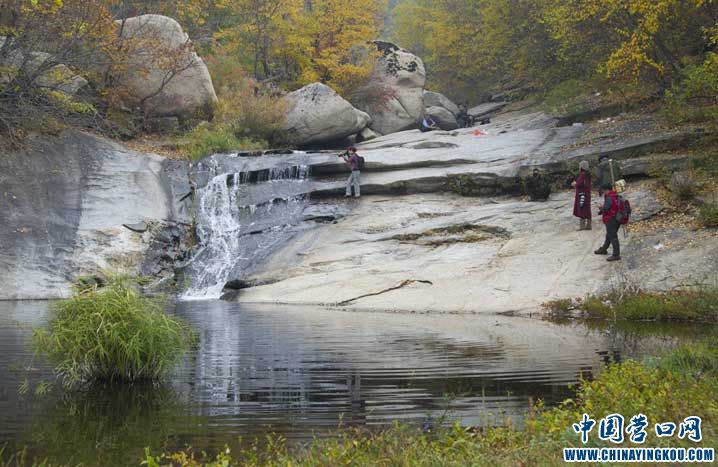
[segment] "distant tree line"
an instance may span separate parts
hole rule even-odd
[[[499,88],[528,86],[541,90],[549,89],[564,81],[601,79],[616,83],[637,84],[657,94],[662,94],[684,78],[687,72],[696,72],[695,67],[714,67],[718,27],[718,2],[711,0],[403,0],[394,9],[395,37],[404,46],[424,57],[432,86],[451,92],[455,98],[478,99]]]

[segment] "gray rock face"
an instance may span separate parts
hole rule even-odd
[[[425,107],[441,107],[451,112],[454,116],[458,115],[459,111],[459,107],[452,101],[447,97],[441,93],[430,91],[424,91],[423,95],[424,99],[424,103]]]
[[[375,41],[382,54],[376,63],[368,84],[360,93],[357,105],[371,116],[372,120],[371,128],[383,135],[417,127],[423,115],[424,106],[423,91],[426,79],[426,74],[423,61],[413,54],[390,43]]]
[[[356,109],[329,87],[320,83],[314,83],[288,94],[285,98],[288,102],[289,108],[284,125],[284,129],[290,142],[301,146],[315,144],[322,144],[340,141],[365,129],[370,120],[369,115]]]
[[[648,288],[664,289],[714,276],[718,267],[714,260],[718,251],[718,239],[685,231],[648,234],[630,233],[628,238],[621,237],[623,261],[612,265],[591,252],[603,242],[604,228],[595,218],[593,231],[578,232],[578,220],[572,216],[573,194],[567,191],[553,195],[546,203],[531,203],[515,198],[475,199],[441,193],[398,196],[370,196],[358,202],[349,216],[301,236],[275,253],[258,273],[248,279],[262,285],[242,290],[239,301],[326,305],[362,310],[386,311],[495,313],[518,312],[540,313],[541,304],[556,298],[572,298],[603,291],[621,277],[626,277]],[[655,194],[632,191],[627,194],[637,211],[654,211]]]
[[[66,132],[60,138],[38,137],[29,141],[27,149],[3,154],[0,158],[0,242],[3,246],[0,252],[0,299],[43,299],[67,296],[70,282],[77,274],[93,274],[121,263],[139,267],[155,236],[167,222],[187,223],[189,219],[189,201],[179,202],[185,190],[189,191],[186,166],[157,156],[136,153],[105,139],[79,132]],[[146,233],[133,232],[122,225],[145,222],[150,227]]]
[[[194,118],[198,112],[208,115],[217,99],[210,75],[205,64],[192,48],[188,36],[174,19],[159,15],[144,15],[126,19],[121,25],[122,37],[129,40],[129,45],[134,49],[130,71],[119,78],[122,85],[126,86],[136,101],[140,102],[144,100],[144,110],[153,116],[175,116],[181,118]],[[172,59],[166,64],[168,56]],[[172,79],[167,78],[173,73]]]
[[[362,142],[371,140],[376,138],[380,136],[370,128],[367,127],[358,134],[357,137],[358,142]]]
[[[456,118],[456,116],[447,109],[443,107],[431,106],[425,108],[425,114],[431,116],[434,120],[440,129],[445,130],[454,130],[458,128],[458,124]]]

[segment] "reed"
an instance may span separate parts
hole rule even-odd
[[[146,297],[140,293],[136,280],[127,276],[112,276],[101,288],[96,285],[77,289],[75,295],[68,299],[56,302],[51,308],[51,317],[48,327],[36,329],[33,338],[38,353],[47,356],[64,385],[71,386],[92,381],[126,382],[159,379],[179,361],[181,357],[192,345],[194,334],[189,325],[182,320],[165,313],[166,300],[162,297]]]

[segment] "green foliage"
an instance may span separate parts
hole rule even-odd
[[[126,276],[109,277],[106,285],[101,288],[93,287],[80,290],[71,298],[59,301],[52,305],[49,327],[36,329],[34,333],[34,342],[39,353],[46,355],[65,385],[72,386],[91,381],[113,381],[117,382],[158,379],[174,366],[191,345],[194,336],[187,323],[164,313],[164,299],[144,297],[139,291],[135,280]]]
[[[676,123],[695,122],[714,122],[718,117],[718,54],[710,51],[702,64],[688,66],[683,72],[683,80],[675,85],[672,89],[667,92],[666,107],[665,113],[668,118]]]
[[[260,141],[276,141],[283,125],[287,109],[286,103],[278,93],[247,76],[237,59],[231,55],[218,53],[209,59],[208,63],[218,95],[219,101],[215,109],[215,116],[214,123],[228,127],[239,138],[248,138]]]
[[[560,320],[572,317],[573,315],[573,311],[577,309],[577,306],[573,299],[555,299],[543,304],[542,307],[548,311],[550,320]]]
[[[238,138],[232,129],[225,126],[215,124],[211,125],[203,124],[192,130],[187,136],[188,142],[184,145],[193,161],[215,153],[229,152],[237,150],[256,149],[267,145],[265,142],[257,141],[247,138]]]
[[[700,208],[698,218],[700,222],[704,227],[713,228],[718,227],[718,202],[712,201],[703,204]]]
[[[473,0],[462,2],[447,0],[403,0],[393,10],[396,27],[393,35],[400,44],[420,54],[427,64],[429,84],[439,90],[459,99],[483,99],[491,90],[525,88],[545,91],[569,80],[585,81],[599,78],[610,81],[612,86],[618,88],[627,83],[632,83],[646,92],[658,95],[679,80],[686,65],[702,61],[717,37],[715,2],[699,0]],[[706,64],[706,72],[696,79],[696,88],[705,89],[701,83],[715,80]]]
[[[718,323],[718,288],[705,287],[696,289],[679,290],[663,293],[649,293],[637,289],[619,292],[615,291],[601,296],[588,296],[581,305],[586,317],[591,318],[622,320],[692,321]]]
[[[592,83],[583,79],[571,79],[562,82],[550,90],[545,96],[543,106],[550,112],[554,114],[561,114],[570,113],[582,110],[582,106],[585,96],[592,90]]]

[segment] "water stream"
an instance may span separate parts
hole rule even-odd
[[[212,451],[228,445],[236,449],[247,441],[274,431],[295,442],[332,434],[338,426],[385,426],[395,420],[430,426],[455,420],[467,425],[499,425],[510,419],[519,424],[532,402],[542,399],[550,406],[573,394],[568,385],[597,374],[604,362],[655,353],[682,340],[717,334],[713,326],[639,324],[627,330],[608,326],[594,329],[575,324],[563,325],[516,317],[364,313],[304,308],[242,306],[231,302],[208,300],[179,302],[171,311],[189,320],[199,333],[199,347],[187,356],[164,384],[93,388],[77,393],[65,393],[56,386],[46,396],[32,395],[41,380],[53,381],[50,369],[35,359],[29,346],[32,327],[44,324],[47,314],[47,302],[0,302],[0,445],[8,442],[10,451],[27,446],[31,454],[75,465],[136,465],[146,445],[156,450],[178,449],[188,445]],[[22,397],[17,390],[26,377],[30,382],[31,394]]]
[[[230,167],[217,163],[212,159],[195,167],[194,177],[199,180],[196,190],[196,229],[198,244],[184,272],[188,282],[186,291],[182,295],[182,299],[212,299],[219,298],[226,283],[232,279],[239,279],[255,264],[292,235],[293,228],[301,221],[301,215],[308,202],[308,182],[310,170],[303,154],[296,154],[291,158],[256,158],[262,161],[236,157],[236,162]],[[263,166],[262,160],[272,165]]]

